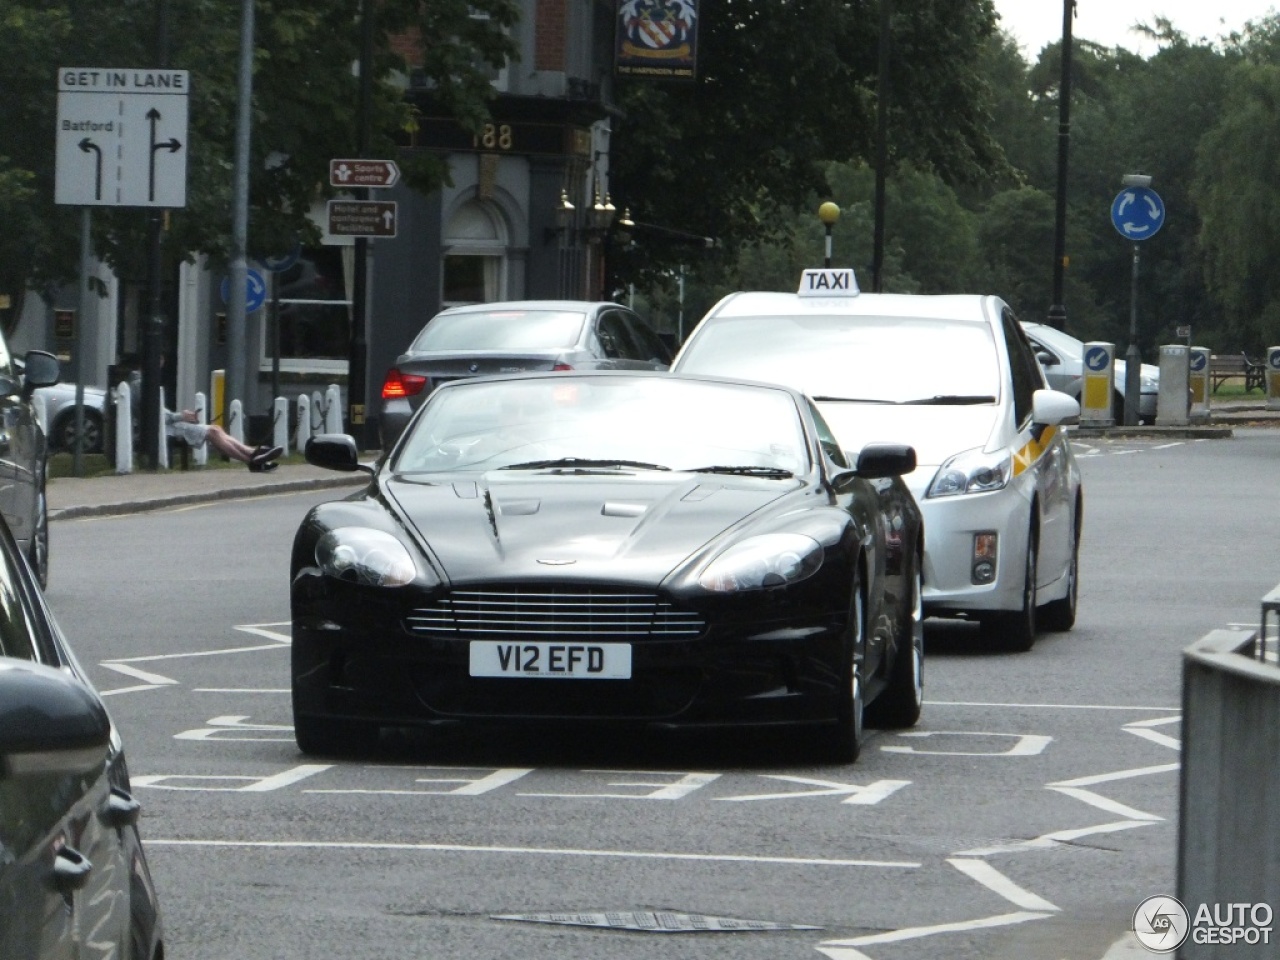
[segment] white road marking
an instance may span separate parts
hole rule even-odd
[[[906,754],[952,756],[1031,756],[1041,754],[1053,738],[1049,736],[971,731],[913,731],[897,734],[905,738],[960,737],[985,738],[1016,738],[1017,742],[1007,750],[987,751],[962,751],[918,749],[912,746],[888,745],[879,747],[884,752]]]
[[[1129,769],[1107,773],[1087,776],[1064,781],[1058,781],[1045,785],[1051,787],[1085,787],[1103,783],[1112,782],[1150,775],[1175,771],[1179,769],[1180,765],[1175,763]]]
[[[135,776],[130,779],[134,788],[147,788],[186,792],[271,792],[294,784],[304,779],[331,769],[333,765],[300,765],[283,772],[266,777],[219,775],[151,775]],[[174,784],[180,781],[243,782],[244,786],[232,787],[183,786]]]
[[[102,661],[101,666],[142,681],[150,685],[167,685],[178,684],[177,680],[156,674],[147,672],[135,667],[128,666],[125,662],[109,661]]]
[[[1043,898],[1019,886],[986,862],[981,860],[950,858],[947,862],[985,887],[1007,900],[1015,906],[1026,910],[1037,911],[1060,912],[1060,908]]]
[[[206,727],[183,731],[174,735],[174,739],[189,740],[216,740],[220,742],[251,741],[294,742],[293,729],[292,725],[248,723],[249,716],[220,716],[208,720]],[[285,737],[223,735],[229,731],[255,734],[264,733],[289,733]]]
[[[1021,852],[1032,850],[1053,848],[1061,844],[1070,843],[1083,837],[1116,832],[1133,828],[1151,825],[1151,821],[1127,820],[1082,828],[1051,832],[1029,840],[962,851],[957,851],[955,855],[961,857],[982,857],[996,854]]]
[[[1181,739],[1155,731],[1151,728],[1155,726],[1180,722],[1181,716],[1168,717],[1126,724],[1123,729],[1127,732],[1155,743],[1177,751],[1181,750]]]
[[[195,847],[233,849],[308,850],[378,850],[412,852],[473,853],[515,855],[547,856],[758,864],[792,866],[893,868],[898,869],[919,869],[920,862],[704,854],[569,848],[548,848],[482,845],[376,842],[310,841],[247,841],[158,838],[148,836],[146,846]]]
[[[288,645],[277,642],[271,644],[203,651],[190,651],[173,653],[148,655],[112,661],[116,663],[135,663],[217,656],[230,654],[268,650],[288,650]]]
[[[203,693],[236,694],[291,694],[291,688],[209,688],[201,687],[199,688],[193,688],[192,692]]]
[[[1158,815],[1146,813],[1115,801],[1094,792],[1077,788],[1050,785],[1048,788],[1082,801],[1105,812],[1135,820],[1148,821],[1161,821],[1166,819]]]
[[[854,948],[860,946],[897,942],[948,933],[960,933],[1013,925],[1049,917],[1051,913],[1019,911],[1012,913],[977,919],[929,926],[908,928],[842,940],[826,941],[815,948],[833,960],[870,960],[867,956]]]
[[[1167,713],[1171,711],[1178,711],[1178,707],[1162,706],[1115,705],[1047,703],[979,702],[947,701],[926,701],[926,705],[937,707],[988,707],[1028,709],[1096,710],[1154,712]]]
[[[592,774],[649,776],[667,776],[677,778],[673,783],[664,783],[649,781],[610,781],[607,786],[614,787],[644,789],[644,793],[560,793],[520,792],[518,796],[558,798],[581,798],[677,800],[719,779],[720,774],[689,772],[597,770],[588,770],[582,772]]]
[[[269,628],[276,627],[291,628],[291,620],[282,622],[236,626],[235,630],[264,637],[285,645],[291,645],[291,633],[284,633]]]
[[[534,768],[500,768],[481,777],[460,777],[444,778],[414,777],[414,783],[457,784],[463,785],[450,790],[356,789],[322,789],[304,790],[303,793],[328,794],[365,794],[478,796],[508,785],[534,772]],[[475,768],[425,768],[446,770],[457,772]],[[372,766],[365,768],[379,771],[393,768]],[[424,768],[406,768],[420,770]]]
[[[820,788],[816,790],[717,798],[721,800],[741,802],[771,800],[787,800],[806,797],[847,796],[842,804],[867,805],[877,804],[893,793],[912,782],[901,780],[880,780],[866,786],[861,786],[816,779],[782,775],[760,775],[766,778],[816,786]]]
[[[99,691],[99,695],[103,697],[112,696],[122,694],[162,689],[168,685],[148,684],[115,689]]]

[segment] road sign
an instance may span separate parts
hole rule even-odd
[[[284,254],[264,258],[260,261],[269,271],[279,273],[287,270],[299,261],[302,250],[300,242],[295,242],[292,248]]]
[[[391,187],[398,181],[400,174],[397,164],[391,160],[333,159],[330,163],[330,185],[336,187],[356,188],[354,187],[383,188]]]
[[[267,289],[264,277],[260,272],[252,269],[246,269],[246,302],[245,307],[246,313],[251,313],[261,308],[265,302]],[[224,276],[220,286],[220,294],[224,305],[230,302],[230,276]]]
[[[1157,193],[1148,187],[1135,186],[1124,189],[1114,199],[1111,208],[1111,218],[1116,230],[1129,240],[1138,241],[1148,239],[1161,229],[1165,218],[1165,210],[1163,202]]]
[[[59,73],[55,181],[55,203],[69,205],[180,208],[185,206],[189,76],[187,71],[102,68],[60,68]]]
[[[365,201],[331,200],[327,204],[328,216],[328,233],[333,236],[395,237],[397,230],[397,203],[393,201]]]

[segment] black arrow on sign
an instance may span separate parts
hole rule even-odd
[[[175,138],[171,138],[166,142],[156,142],[156,125],[161,116],[158,110],[153,108],[145,115],[150,122],[150,141],[151,145],[150,152],[149,175],[149,202],[154,202],[156,181],[155,168],[155,156],[157,150],[167,150],[173,154],[181,148],[181,143]]]
[[[87,153],[92,152],[96,154],[95,161],[95,200],[101,200],[102,170],[102,155],[100,147],[87,137],[80,141],[78,146],[82,151]]]

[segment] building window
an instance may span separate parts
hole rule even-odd
[[[459,209],[451,218],[446,228],[442,283],[443,305],[450,306],[481,302],[493,302],[506,299],[506,229],[501,217],[490,205],[472,200]]]
[[[315,247],[305,247],[296,263],[275,275],[275,292],[278,306],[279,348],[281,367],[292,371],[324,370],[345,364],[348,358],[351,323],[351,291],[354,271],[354,251],[351,245],[326,245]],[[264,363],[270,364],[274,350],[268,324],[268,334],[264,348]]]

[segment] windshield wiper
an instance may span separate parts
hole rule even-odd
[[[576,457],[563,457],[565,458],[541,460],[513,464],[498,468],[504,470],[529,470],[563,468],[605,468],[612,467],[667,471],[670,467],[645,462],[614,459],[592,459]]]
[[[848,397],[838,396],[817,395],[810,398],[816,402],[862,403],[883,404],[892,404],[896,401],[881,399]]]
[[[902,405],[974,405],[992,403],[996,401],[996,397],[989,395],[936,395],[932,397],[906,401],[902,401]]]
[[[795,476],[792,472],[781,468],[761,466],[737,465],[712,465],[688,469],[686,472],[737,475],[777,479],[786,479]]]

